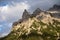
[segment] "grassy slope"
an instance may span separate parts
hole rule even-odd
[[[33,24],[31,25],[31,27],[34,27],[35,29],[32,29],[31,32],[29,35],[25,35],[25,33],[23,35],[19,36],[19,34],[17,34],[18,31],[21,31],[19,29],[17,31],[14,32],[13,30],[8,36],[5,37],[5,38],[0,39],[0,40],[58,40],[59,37],[60,35],[60,26],[57,25],[60,25],[60,22],[58,22],[57,20],[53,20],[53,24],[51,24],[50,22],[48,23],[49,25],[46,24],[40,21],[38,23],[37,21],[34,21]],[[41,29],[39,30],[36,28],[41,27]],[[44,28],[44,26],[47,26],[47,28]],[[41,33],[38,33],[38,32],[41,32]],[[36,29],[36,30],[35,29]],[[42,33],[42,34],[41,34]],[[16,35],[15,34],[16,34]]]

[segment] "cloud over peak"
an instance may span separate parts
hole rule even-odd
[[[15,19],[20,17],[21,18],[22,13],[24,10],[25,9],[29,9],[30,6],[25,2],[15,3],[13,1],[13,5],[8,5],[1,7],[0,8],[0,13],[1,15],[0,16],[1,20],[4,20],[2,21],[6,20],[11,22],[13,19],[13,17],[15,21]]]

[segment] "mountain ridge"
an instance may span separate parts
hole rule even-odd
[[[55,4],[56,5],[52,5],[54,6],[48,10],[50,11],[60,11],[60,5]]]
[[[22,19],[17,20],[19,21],[14,22],[12,26],[13,26],[12,30],[10,34],[4,38],[0,39],[3,40],[59,40],[60,38],[60,19],[54,16],[56,15],[54,15],[55,13],[54,14],[50,12],[40,10],[38,7],[33,13],[34,14],[31,14],[26,10],[23,12]]]

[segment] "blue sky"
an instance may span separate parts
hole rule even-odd
[[[15,21],[16,21],[21,18],[23,18],[20,16],[22,16],[24,9],[26,9],[32,13],[32,11],[33,11],[37,8],[39,8],[43,10],[46,10],[53,6],[55,4],[59,4],[60,6],[59,2],[60,4],[60,0],[0,0],[0,37],[3,36],[4,36],[9,33],[12,27],[12,23]]]

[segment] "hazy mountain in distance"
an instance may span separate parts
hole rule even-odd
[[[54,6],[48,10],[50,11],[60,11],[60,5],[55,4],[56,5],[52,5]]]

